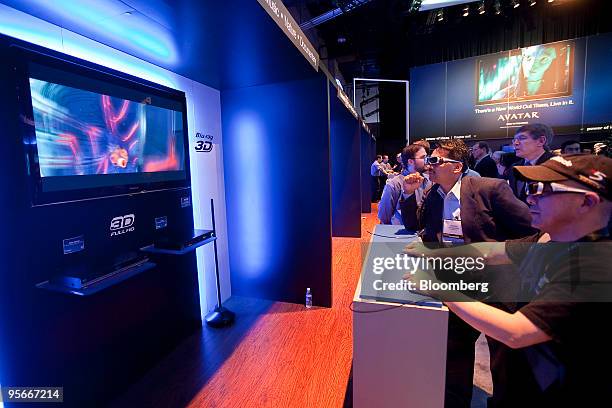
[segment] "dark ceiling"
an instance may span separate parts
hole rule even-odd
[[[552,4],[545,0],[538,0],[534,6],[529,6],[530,0],[520,0],[521,5],[517,8],[512,7],[509,0],[500,0],[502,14],[494,15],[494,0],[485,0],[486,14],[480,15],[477,11],[479,2],[471,3],[469,16],[463,17],[464,5],[445,8],[443,22],[437,22],[436,10],[429,12],[410,12],[411,0],[372,0],[309,30],[309,34],[319,38],[319,49],[322,57],[337,61],[340,70],[347,82],[356,77],[399,79],[409,79],[410,67],[496,52],[526,46],[612,31],[612,0],[555,0]],[[300,24],[336,8],[346,8],[357,0],[284,0]]]
[[[443,22],[437,22],[436,11],[409,12],[413,0],[282,0],[300,25],[331,10],[342,9],[344,13],[305,32],[317,46],[320,56],[334,74],[336,63],[348,86],[354,77],[397,79],[409,79],[409,69],[414,66],[486,54],[526,46],[612,31],[612,0],[538,0],[533,8],[528,5],[529,0],[520,0],[521,6],[515,9],[510,6],[510,0],[485,0],[486,14],[480,15],[476,12],[479,2],[470,3],[470,16],[462,17],[464,4],[445,8]],[[281,44],[285,39],[273,25],[260,24],[266,15],[255,0],[225,3],[217,0],[94,0],[86,1],[62,0],[45,2],[40,0],[0,0],[0,2],[115,48],[216,88],[223,85],[219,75],[219,60],[225,55],[241,53],[243,59],[257,60],[260,55],[270,59],[270,64],[280,64],[283,57],[291,59],[286,53],[271,52],[291,46]],[[274,46],[258,49],[254,37],[274,38]],[[236,76],[255,75],[241,63],[229,64],[237,71]],[[502,13],[496,16],[492,9],[496,1],[500,1]]]

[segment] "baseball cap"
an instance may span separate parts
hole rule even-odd
[[[591,190],[597,193],[608,200],[612,200],[612,194],[609,180],[612,175],[612,159],[604,156],[598,156],[587,154],[577,154],[573,155],[556,156],[539,165],[533,166],[514,166],[514,172],[516,177],[521,180],[528,181],[555,182],[568,180],[572,180],[581,184]]]

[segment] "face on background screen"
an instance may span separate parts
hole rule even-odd
[[[555,58],[557,57],[555,48],[551,47],[537,46],[533,46],[522,49],[522,66],[523,74],[528,81],[538,81],[542,79],[545,73],[550,67]]]

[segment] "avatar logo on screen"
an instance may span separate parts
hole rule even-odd
[[[41,177],[163,172],[184,170],[183,125],[182,113],[148,104],[146,100],[141,103],[31,78],[30,82],[40,173]]]
[[[476,103],[478,105],[571,96],[572,92],[574,49],[573,41],[564,41],[562,42],[533,46],[511,51],[507,53],[493,55],[479,59],[477,63],[477,80]]]

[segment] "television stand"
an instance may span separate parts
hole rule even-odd
[[[119,265],[108,273],[93,277],[85,277],[72,274],[59,275],[49,280],[37,284],[36,287],[42,289],[71,294],[79,296],[89,296],[115,285],[143,272],[153,268],[157,265],[150,261],[148,257],[144,256],[136,259],[131,262]]]

